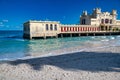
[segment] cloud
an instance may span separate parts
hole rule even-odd
[[[6,20],[1,20],[4,22],[8,22],[8,20],[4,19]]]

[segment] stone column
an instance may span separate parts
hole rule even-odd
[[[87,37],[89,35],[87,32]]]
[[[105,32],[104,35],[105,37]]]
[[[111,36],[111,33],[108,34]]]
[[[46,39],[46,34],[44,32],[44,39]]]
[[[58,34],[56,34],[56,38],[58,38]]]
[[[29,34],[29,39],[32,40],[32,33]]]
[[[29,40],[32,40],[32,36],[28,37],[31,39]]]
[[[61,34],[61,38],[63,38],[63,34]]]
[[[72,37],[72,33],[71,32],[70,37]]]

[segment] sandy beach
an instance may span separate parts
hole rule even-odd
[[[28,59],[21,59],[13,61],[4,61],[0,62],[0,80],[120,80],[120,47],[118,46],[114,47],[113,45],[112,47],[100,48],[89,50],[78,52],[70,53],[59,55],[44,57],[40,57]]]

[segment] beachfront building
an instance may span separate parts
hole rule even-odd
[[[78,36],[87,35],[85,36],[92,35],[107,35],[116,34],[120,34],[120,20],[117,20],[117,12],[116,10],[112,10],[111,14],[110,12],[101,12],[101,9],[99,8],[95,8],[97,9],[93,9],[93,13],[91,14],[87,14],[87,11],[83,11],[82,15],[80,17],[80,24],[78,25],[64,25],[59,23],[61,22],[57,21],[41,21],[31,20],[27,22],[24,23],[24,33],[23,37],[28,39],[37,38],[45,38],[45,39],[49,37],[57,37],[55,38],[59,37]]]
[[[54,21],[35,21],[31,20],[33,21],[29,21],[25,23],[24,24],[24,38],[30,38],[31,39],[37,37],[43,37],[44,38],[52,36],[53,37],[57,37],[60,32],[60,22]]]
[[[95,8],[97,9],[93,9],[93,13],[91,14],[87,14],[87,11],[83,11],[82,15],[80,17],[80,24],[83,25],[92,25],[97,26],[101,28],[101,30],[112,30],[114,28],[120,28],[119,25],[120,27],[120,20],[117,20],[117,11],[116,10],[112,10],[111,14],[110,12],[101,12],[101,9],[99,8]]]

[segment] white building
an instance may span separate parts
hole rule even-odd
[[[81,35],[83,33],[88,35],[92,33],[95,35],[95,34],[100,33],[105,33],[103,34],[107,33],[107,34],[112,32],[116,32],[120,31],[120,20],[117,20],[117,12],[116,10],[112,10],[112,12],[101,12],[101,9],[100,8],[96,8],[95,10],[94,8],[92,14],[88,14],[87,11],[83,11],[82,15],[80,17],[80,25],[63,25],[59,23],[61,22],[57,21],[35,21],[31,20],[25,23],[24,24],[24,38],[28,38],[31,39],[37,37],[44,37],[42,38],[51,37],[58,37],[58,35],[63,34],[77,34]]]
[[[120,20],[117,20],[117,11],[116,10],[112,10],[111,14],[110,12],[101,12],[101,9],[99,8],[95,8],[97,9],[93,9],[93,13],[91,14],[87,14],[87,11],[83,11],[82,15],[80,17],[80,24],[83,25],[90,25],[101,26],[99,25],[104,26],[112,27],[116,27],[120,28],[119,25],[120,27]]]

